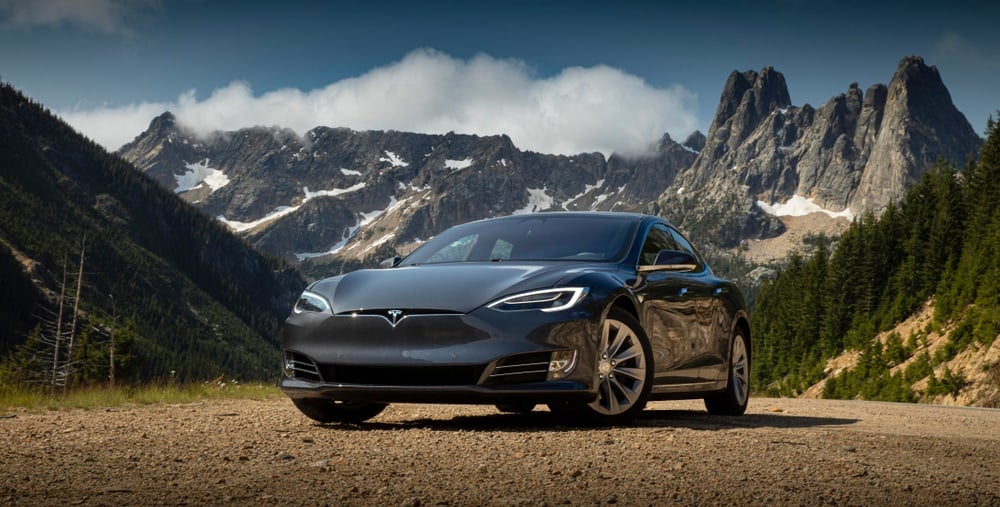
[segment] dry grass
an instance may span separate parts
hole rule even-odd
[[[226,382],[221,383],[163,384],[149,384],[136,386],[104,387],[83,387],[72,389],[66,394],[50,395],[47,390],[39,388],[0,385],[0,411],[16,408],[31,410],[98,409],[130,405],[173,404],[194,402],[209,399],[268,399],[280,396],[280,392],[274,384]]]

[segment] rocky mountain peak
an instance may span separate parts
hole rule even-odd
[[[700,152],[705,146],[706,141],[706,137],[701,131],[697,130],[688,136],[682,144],[684,146],[696,152]]]
[[[703,154],[707,154],[706,160],[716,159],[737,148],[758,126],[772,111],[788,107],[791,104],[784,76],[769,66],[758,72],[750,70],[743,72],[732,71],[724,87],[716,114],[708,133]]]
[[[762,118],[769,114],[772,110],[788,107],[791,103],[785,80],[783,75],[772,68],[774,67],[767,66],[758,74],[753,89],[753,101],[757,117]]]
[[[776,71],[768,65],[759,72],[750,70],[743,72],[733,71],[727,80],[720,99],[720,103],[708,135],[710,139],[731,124],[740,127],[739,132],[745,132],[747,127],[755,126],[763,118],[773,110],[785,107],[791,104],[784,77],[780,72]],[[741,139],[738,131],[726,136],[730,139]]]
[[[940,158],[961,166],[977,152],[981,141],[963,114],[957,110],[936,68],[925,64],[920,56],[908,56],[901,60],[887,88],[874,91],[873,104],[884,99],[884,111],[877,139],[874,145],[864,175],[859,183],[857,197],[852,200],[851,208],[855,210],[873,209],[879,210],[903,193],[909,186],[917,182],[926,170]]]
[[[717,235],[720,244],[732,244],[742,238],[782,231],[774,216],[754,213],[759,210],[794,201],[819,208],[833,216],[854,216],[866,210],[880,211],[885,205],[903,195],[939,157],[961,166],[977,151],[980,141],[962,114],[952,105],[951,98],[935,67],[928,67],[920,57],[904,57],[889,83],[871,85],[863,94],[857,82],[818,108],[791,106],[783,76],[772,68],[730,73],[703,150],[691,168],[678,175],[672,188],[663,194],[657,205],[669,216],[691,217],[682,225],[699,232]]]
[[[772,67],[731,73],[724,84],[716,114],[707,135],[695,131],[680,144],[665,134],[645,156],[587,153],[567,157],[519,150],[507,135],[482,136],[454,133],[431,135],[318,127],[301,135],[275,127],[245,129],[196,138],[167,113],[154,120],[149,129],[119,153],[210,216],[218,217],[257,247],[292,261],[322,257],[362,259],[384,246],[404,251],[452,224],[490,216],[548,209],[645,211],[658,213],[718,245],[731,246],[743,240],[780,234],[782,210],[814,207],[837,217],[849,217],[897,199],[940,157],[961,165],[981,142],[955,107],[937,71],[918,57],[904,57],[888,85],[874,84],[865,89],[855,82],[821,106],[792,106],[784,76]]]
[[[166,111],[153,119],[150,124],[149,130],[153,130],[162,131],[166,129],[177,129],[176,124],[177,120],[175,115],[171,111]]]
[[[170,127],[172,116],[164,115],[118,153],[209,216],[216,217],[259,249],[292,262],[322,263],[333,258],[357,261],[376,255],[383,247],[404,253],[450,225],[493,216],[548,210],[592,210],[641,211],[651,204],[672,181],[677,172],[691,165],[697,153],[665,136],[650,155],[630,156],[583,153],[571,156],[549,155],[519,150],[508,135],[481,136],[449,132],[442,135],[316,127],[299,136],[287,129],[256,127],[216,133],[200,138]]]

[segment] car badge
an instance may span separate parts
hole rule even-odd
[[[391,325],[395,327],[398,323],[404,316],[404,311],[396,309],[392,309],[387,311]]]

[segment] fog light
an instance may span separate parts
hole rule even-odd
[[[577,350],[562,350],[553,352],[550,359],[548,370],[548,380],[560,379],[572,372],[576,365],[577,359]]]
[[[290,354],[286,353],[282,364],[283,374],[288,377],[293,377],[295,372],[295,362],[293,358]]]

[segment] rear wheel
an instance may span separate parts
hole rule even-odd
[[[738,330],[734,333],[730,357],[730,364],[726,389],[720,394],[705,398],[705,405],[709,413],[716,415],[740,415],[744,413],[747,407],[749,392],[750,357],[748,353],[747,344],[742,330]]]
[[[321,423],[358,423],[363,422],[376,416],[384,410],[388,405],[383,403],[374,403],[351,401],[339,401],[316,398],[291,399],[296,407],[306,416]]]
[[[635,317],[621,309],[613,306],[603,324],[600,345],[598,350],[596,380],[598,387],[597,399],[585,406],[593,419],[600,421],[615,421],[633,418],[644,408],[651,389],[653,369],[651,351],[647,337]]]

